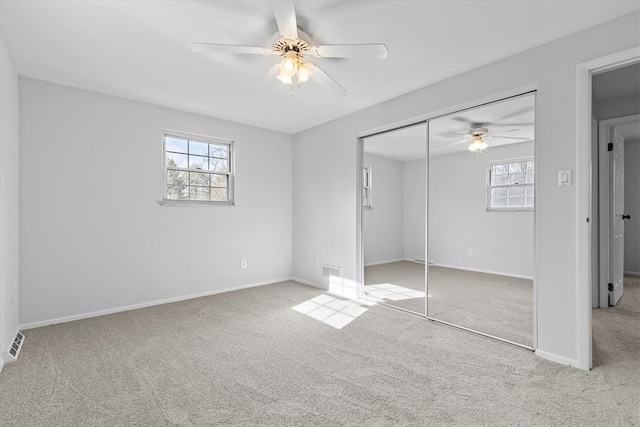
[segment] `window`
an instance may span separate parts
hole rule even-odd
[[[372,208],[371,199],[371,185],[372,181],[371,176],[371,166],[365,166],[363,169],[363,191],[362,198],[363,207]]]
[[[189,136],[172,133],[165,133],[164,142],[165,186],[164,200],[170,204],[177,203],[223,205],[233,205],[233,142],[214,138]]]
[[[534,162],[532,158],[489,163],[488,180],[488,210],[532,210],[534,206]]]

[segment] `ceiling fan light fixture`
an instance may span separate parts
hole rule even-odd
[[[281,71],[276,78],[284,84],[292,84],[292,77],[286,74]]]
[[[473,140],[468,147],[468,150],[472,152],[481,152],[487,148],[488,148],[488,144],[483,140],[482,136],[475,136]]]
[[[300,63],[298,69],[298,78],[300,82],[304,82],[308,81],[312,74],[312,73],[307,65],[308,64]]]
[[[295,59],[289,58],[285,58],[287,59],[284,59],[281,65],[282,65],[282,71],[286,73],[291,76],[295,75],[296,69],[296,63]]]

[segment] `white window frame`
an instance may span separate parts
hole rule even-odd
[[[234,141],[226,139],[164,129],[162,138],[163,184],[162,205],[183,205],[206,206],[234,206],[235,174],[235,160]],[[167,137],[173,137],[203,143],[228,146],[228,172],[216,172],[198,169],[184,168],[171,168],[167,167],[167,152],[166,141]],[[172,199],[167,198],[167,170],[181,170],[187,172],[207,172],[227,176],[227,190],[228,200],[224,201]]]
[[[533,211],[535,207],[535,195],[536,169],[534,157],[522,157],[520,158],[516,158],[492,161],[487,163],[487,175],[486,179],[487,184],[486,186],[487,190],[486,194],[487,200],[487,212],[503,212],[526,211]],[[534,171],[532,183],[519,183],[509,184],[493,185],[491,181],[493,167],[499,165],[507,165],[515,163],[522,163],[525,162],[533,162]],[[533,206],[493,207],[491,206],[492,194],[492,188],[509,188],[521,186],[525,187],[529,185],[533,185],[534,191],[533,202]]]
[[[362,198],[363,196],[363,207],[371,209],[372,207],[372,174],[370,165],[365,165],[363,169],[363,185],[362,189],[363,193]]]

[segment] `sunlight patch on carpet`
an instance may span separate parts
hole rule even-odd
[[[337,329],[341,329],[350,323],[358,317],[368,311],[367,305],[374,305],[374,303],[364,301],[344,300],[326,294],[322,294],[291,308],[294,310]]]
[[[365,293],[370,297],[381,300],[396,301],[418,298],[425,298],[425,293],[420,291],[388,283],[382,284],[370,285],[364,286]]]

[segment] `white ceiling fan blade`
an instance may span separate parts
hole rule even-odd
[[[245,54],[267,55],[273,53],[270,49],[254,46],[232,45],[226,44],[204,43],[192,43],[190,47],[192,51],[197,52],[222,53]]]
[[[489,136],[485,136],[485,138],[503,139],[522,140],[529,140],[532,138],[522,137],[515,137],[503,136],[499,136],[487,135]]]
[[[298,39],[297,22],[295,13],[295,9],[293,1],[275,1],[272,2],[274,13],[279,31],[281,36],[287,39],[293,40]]]
[[[468,138],[464,138],[462,139],[458,139],[460,140],[446,142],[432,148],[437,149],[445,147],[450,145],[459,143],[464,142],[468,142],[472,139]]]
[[[275,82],[277,76],[279,72],[279,64],[277,64],[272,67],[269,70],[255,87],[251,90],[250,94],[251,94],[257,91],[258,89],[263,87],[268,84],[269,81]]]
[[[519,130],[521,129],[509,129],[511,130],[507,130],[495,132],[490,132],[490,135],[492,135],[504,133],[514,132]]]
[[[339,94],[343,94],[347,92],[344,88],[325,72],[321,68],[316,65],[311,63],[306,64],[312,72],[311,79],[318,83],[322,88],[333,93]]]
[[[343,45],[328,45],[316,46],[312,48],[312,53],[316,56],[330,58],[366,58],[385,59],[389,52],[385,44],[345,44]]]
[[[469,132],[456,132],[454,133],[450,133],[442,134],[441,136],[444,138],[458,138],[461,136],[469,136]]]

